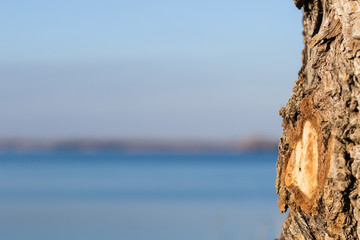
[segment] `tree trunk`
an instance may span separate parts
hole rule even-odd
[[[288,216],[283,225],[281,239],[360,239],[360,116],[359,112],[360,92],[360,0],[294,0],[297,7],[303,9],[304,41],[305,48],[302,53],[302,67],[299,73],[299,78],[294,84],[293,93],[286,106],[279,111],[283,119],[284,132],[280,140],[276,183],[279,209],[283,212],[290,208]]]

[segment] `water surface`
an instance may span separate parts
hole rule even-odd
[[[95,240],[109,240],[113,239],[132,240],[200,240],[220,239],[224,240],[241,239],[251,240],[260,239],[273,239],[278,236],[284,216],[280,215],[277,209],[275,190],[276,164],[276,153],[218,154],[137,154],[109,152],[103,153],[54,152],[41,152],[37,153],[0,153],[0,238],[6,240],[76,240],[80,239]]]

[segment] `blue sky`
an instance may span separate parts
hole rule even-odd
[[[6,0],[0,2],[0,73],[2,77],[0,81],[0,132],[3,137],[66,138],[70,137],[192,139],[240,139],[254,135],[277,137],[281,135],[281,119],[277,113],[291,95],[291,88],[300,68],[302,43],[301,26],[301,14],[290,0],[261,1],[169,0],[131,0],[104,1],[96,0],[12,1]]]

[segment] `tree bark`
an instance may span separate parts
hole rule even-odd
[[[360,0],[294,0],[296,6],[303,9],[304,43],[305,47],[302,53],[302,67],[299,73],[299,78],[294,84],[293,93],[286,106],[280,109],[280,114],[283,118],[283,134],[280,138],[276,185],[279,197],[278,204],[281,213],[290,210],[287,218],[284,222],[280,239],[360,239],[360,116],[359,112],[360,92]]]

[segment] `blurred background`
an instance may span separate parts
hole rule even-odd
[[[301,65],[302,34],[301,14],[290,0],[261,1],[169,0],[104,0],[46,0],[13,1],[5,0],[0,2],[0,202],[0,238],[6,240],[110,239],[143,240],[273,239],[279,235],[284,215],[278,213],[275,190],[277,143],[282,131],[278,109],[286,104]]]

